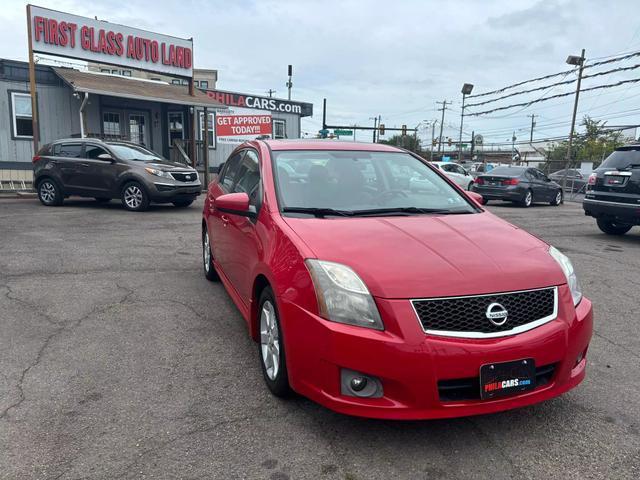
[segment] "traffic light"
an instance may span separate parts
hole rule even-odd
[[[434,138],[432,141],[432,144],[434,147],[437,146],[438,140]]]
[[[402,136],[406,136],[407,132],[407,126],[403,124],[402,127]]]
[[[452,140],[449,136],[448,141],[448,145],[449,147],[452,146]]]
[[[382,136],[385,134],[385,125],[381,123],[379,126],[379,135]]]

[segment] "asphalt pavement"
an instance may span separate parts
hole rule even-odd
[[[248,338],[244,322],[220,284],[206,282],[201,269],[200,236],[200,202],[185,210],[159,206],[146,213],[128,213],[115,201],[103,206],[91,200],[72,200],[57,208],[44,208],[34,199],[0,199],[0,479],[106,479],[129,478],[232,479],[500,479],[640,479],[640,354],[638,293],[640,289],[640,227],[621,238],[602,235],[592,219],[583,216],[579,203],[524,209],[498,203],[490,210],[555,245],[573,259],[586,295],[594,301],[596,331],[589,350],[587,378],[580,387],[561,397],[539,405],[499,414],[441,421],[402,422],[365,420],[336,414],[300,397],[285,401],[271,397],[263,383],[255,344]]]

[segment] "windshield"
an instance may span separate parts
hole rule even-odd
[[[446,213],[472,213],[476,211],[455,189],[424,163],[409,154],[399,152],[325,151],[277,151],[273,153],[277,188],[280,207],[283,212],[299,215],[313,215],[313,209],[322,210],[322,215],[375,214],[397,214]]]
[[[640,165],[640,149],[621,149],[613,152],[608,156],[602,164],[600,168],[615,169],[626,169],[633,165]]]
[[[153,161],[162,160],[161,156],[140,146],[124,144],[108,143],[109,146],[118,158],[125,160],[142,161]]]

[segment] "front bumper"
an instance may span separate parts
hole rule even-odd
[[[182,183],[175,182],[175,183],[156,181],[149,190],[151,200],[160,203],[166,203],[182,199],[194,198],[201,194],[202,186],[200,182]]]
[[[335,411],[356,416],[391,419],[422,419],[455,417],[491,413],[534,404],[557,396],[577,386],[585,376],[586,359],[576,360],[587,350],[592,333],[592,303],[585,297],[575,309],[569,291],[565,285],[559,287],[559,309],[557,319],[519,335],[488,339],[469,339],[429,336],[423,332],[408,300],[393,300],[375,299],[387,329],[383,332],[329,322],[284,300],[281,306],[290,381],[294,390]],[[533,357],[537,366],[555,365],[554,373],[547,383],[531,391],[499,399],[442,401],[438,381],[477,378],[482,364],[516,360]],[[382,398],[361,398],[342,395],[340,389],[340,369],[354,370],[380,379],[384,392]]]

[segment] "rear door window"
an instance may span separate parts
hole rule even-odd
[[[82,144],[78,143],[70,143],[68,144],[60,144],[60,151],[57,156],[69,158],[82,158]]]

